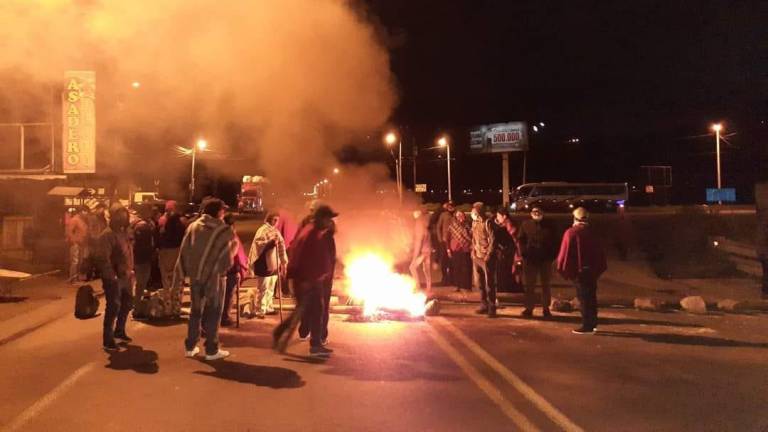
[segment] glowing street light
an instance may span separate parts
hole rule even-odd
[[[716,138],[716,159],[717,181],[717,186],[718,190],[722,188],[721,175],[721,166],[720,143],[720,133],[723,128],[722,123],[716,123],[711,126],[711,129],[715,132]],[[718,201],[719,204],[722,204],[722,201]]]
[[[191,151],[191,170],[190,193],[190,202],[192,202],[194,198],[195,188],[195,173],[196,155],[197,151],[206,151],[208,144],[207,140],[200,138],[192,148]]]
[[[131,84],[132,88],[137,89],[139,89],[141,87],[141,83],[138,81],[133,81]]]
[[[396,173],[398,194],[400,202],[402,203],[402,139],[395,132],[391,131],[385,135],[384,140],[387,145],[391,146],[398,142],[398,156],[396,159]]]
[[[446,148],[447,153],[446,157],[447,161],[447,169],[448,191],[448,200],[452,201],[451,173],[451,163],[450,148],[449,141],[447,136],[443,135],[437,141],[438,146]]]
[[[336,166],[333,170],[333,174],[336,175],[338,175],[340,172],[339,168],[337,167]]]

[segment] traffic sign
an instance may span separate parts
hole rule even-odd
[[[415,184],[415,186],[414,191],[418,193],[423,193],[427,192],[427,184]]]

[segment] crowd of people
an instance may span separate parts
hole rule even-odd
[[[531,318],[539,297],[543,317],[550,318],[551,280],[554,269],[567,279],[575,283],[583,317],[583,325],[573,332],[578,334],[593,333],[597,325],[597,303],[596,298],[597,280],[606,269],[605,254],[589,224],[589,214],[585,208],[575,208],[573,225],[561,237],[552,221],[544,218],[544,211],[538,207],[531,208],[530,217],[517,227],[504,206],[491,212],[482,202],[473,203],[468,221],[465,213],[457,210],[452,202],[447,202],[429,218],[420,210],[414,211],[413,243],[410,270],[413,278],[425,286],[428,294],[432,291],[431,263],[434,256],[442,275],[441,285],[455,286],[457,291],[476,289],[480,291],[481,306],[476,312],[492,318],[497,316],[497,291],[525,290],[525,307],[521,314],[525,318]],[[537,282],[541,287],[541,297],[536,293]]]
[[[326,205],[316,204],[296,227],[279,213],[268,213],[257,231],[247,254],[236,230],[234,217],[220,199],[210,197],[203,200],[198,215],[184,215],[175,202],[169,200],[161,210],[147,202],[131,212],[120,204],[79,209],[70,213],[66,223],[66,235],[70,248],[70,279],[77,283],[97,276],[101,279],[106,300],[102,346],[108,350],[119,349],[116,340],[132,341],[126,332],[127,319],[135,304],[149,298],[152,285],[158,286],[170,319],[180,318],[182,285],[188,280],[191,300],[185,351],[187,358],[199,354],[198,340],[205,338],[205,359],[212,360],[228,357],[229,353],[219,348],[218,328],[233,324],[230,315],[237,289],[245,278],[254,278],[257,294],[255,317],[260,318],[276,313],[273,303],[275,292],[285,290],[282,286],[290,281],[297,303],[294,313],[273,330],[274,348],[283,351],[297,328],[300,339],[309,339],[309,355],[326,358],[333,352],[328,346],[329,306],[336,264],[335,217],[339,215]],[[574,223],[560,239],[555,227],[540,208],[534,207],[529,218],[517,226],[503,207],[490,212],[483,203],[473,203],[469,218],[450,202],[431,215],[419,210],[414,211],[413,239],[410,271],[416,281],[423,282],[428,295],[432,293],[432,264],[434,259],[442,274],[441,284],[455,286],[457,290],[480,290],[481,306],[476,313],[497,317],[497,291],[525,287],[525,307],[521,316],[531,318],[538,299],[535,286],[540,282],[542,315],[550,318],[550,283],[553,269],[575,284],[582,307],[583,324],[575,333],[593,333],[597,325],[596,281],[606,268],[605,256],[589,224],[589,213],[581,207],[574,211]],[[144,319],[136,308],[133,319]]]

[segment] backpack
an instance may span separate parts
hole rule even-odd
[[[99,300],[93,287],[89,285],[82,285],[77,289],[75,308],[74,314],[77,319],[87,319],[96,316],[99,306]]]

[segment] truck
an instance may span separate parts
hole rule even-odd
[[[257,175],[245,175],[242,179],[240,192],[237,197],[238,209],[239,213],[262,213],[265,211],[264,198],[264,186],[269,183],[265,177]]]

